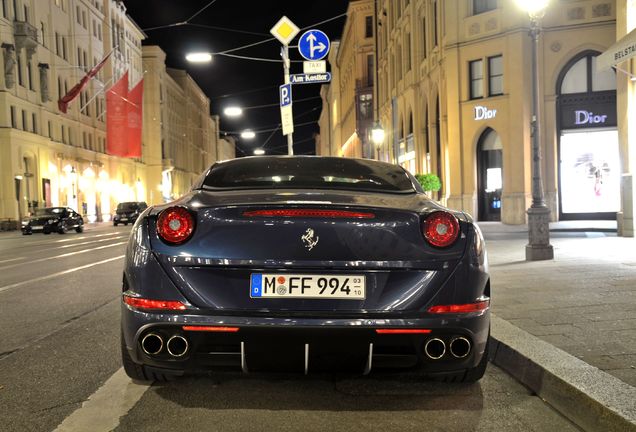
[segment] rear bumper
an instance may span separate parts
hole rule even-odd
[[[415,368],[427,373],[451,372],[475,367],[482,358],[488,338],[490,318],[490,312],[459,315],[430,316],[414,319],[386,318],[343,318],[223,316],[180,314],[158,314],[142,312],[122,304],[122,327],[125,344],[134,362],[170,373],[179,374],[201,370],[230,369],[247,371],[272,370],[311,372],[336,368],[362,372],[383,368]],[[163,346],[158,354],[150,355],[142,349],[141,340],[151,332],[163,339]],[[174,356],[167,351],[167,341],[174,336],[181,336],[186,339],[188,347],[184,356]],[[433,339],[442,340],[448,349],[438,360],[427,357],[424,348],[427,342]],[[459,337],[467,339],[471,345],[470,352],[464,357],[453,356],[448,348],[452,340]],[[238,327],[236,332],[205,332],[184,330],[183,325]],[[429,329],[429,334],[376,334],[378,329]]]

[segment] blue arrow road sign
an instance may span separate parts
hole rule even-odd
[[[280,85],[280,106],[283,107],[287,106],[292,104],[292,85],[290,84]]]
[[[323,32],[319,30],[314,29],[306,32],[301,36],[298,45],[299,52],[306,60],[313,61],[317,61],[326,57],[330,48],[330,41],[327,35]]]

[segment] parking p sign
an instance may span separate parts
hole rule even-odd
[[[280,85],[280,107],[284,107],[288,106],[292,104],[292,85],[290,84]]]

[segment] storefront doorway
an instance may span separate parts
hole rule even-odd
[[[480,221],[501,221],[501,202],[503,179],[503,160],[501,139],[497,133],[493,129],[489,128],[482,133],[477,146],[478,184],[478,217]]]
[[[559,218],[563,220],[584,219],[601,219],[614,220],[620,208],[620,192],[621,174],[616,107],[616,86],[615,73],[612,71],[596,72],[596,52],[585,52],[574,58],[562,72],[558,85],[559,94],[557,102],[559,131]]]

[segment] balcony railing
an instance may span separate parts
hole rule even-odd
[[[21,21],[14,21],[14,33],[16,49],[18,52],[23,48],[27,48],[27,53],[29,57],[33,55],[38,45],[38,31],[36,27],[27,22]]]

